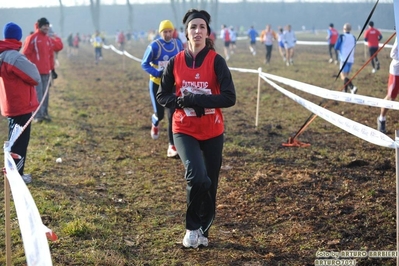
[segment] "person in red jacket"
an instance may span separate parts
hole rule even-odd
[[[224,139],[224,121],[222,109],[233,106],[236,101],[235,88],[230,71],[224,58],[215,51],[214,42],[208,37],[211,33],[209,25],[211,17],[207,11],[192,9],[184,15],[183,22],[188,43],[187,49],[172,57],[164,70],[157,96],[157,101],[165,107],[176,108],[172,120],[172,127],[174,142],[181,160],[185,168],[185,175],[187,199],[186,220],[185,226],[186,232],[183,241],[183,246],[189,248],[195,248],[208,245],[208,235],[215,216],[216,208],[216,198],[220,171],[222,163],[222,154]],[[176,93],[173,92],[176,85]]]
[[[23,127],[26,125],[25,129],[17,139],[11,148],[11,152],[18,155],[18,158],[14,158],[18,170],[25,183],[31,183],[31,174],[24,174],[24,168],[26,160],[27,149],[29,144],[31,127],[29,121],[34,111],[39,105],[36,94],[35,86],[40,82],[40,75],[36,66],[27,59],[23,54],[19,53],[22,45],[20,41],[22,37],[22,30],[17,24],[10,22],[3,27],[3,34],[4,40],[0,40],[0,104],[1,114],[7,118],[9,129],[8,140],[10,140],[11,135],[16,125]]]
[[[374,22],[370,21],[368,25],[369,25],[369,27],[364,34],[364,39],[369,49],[369,53],[370,57],[374,57],[371,62],[373,67],[372,72],[373,73],[380,69],[380,63],[377,56],[376,52],[378,51],[379,47],[379,41],[382,39],[382,35],[379,30],[374,27]]]
[[[50,73],[55,79],[57,76],[54,69],[55,65],[54,60],[54,53],[62,49],[62,44],[61,39],[52,38],[47,35],[49,31],[50,25],[49,21],[44,17],[39,19],[35,25],[36,29],[34,33],[28,36],[25,40],[22,52],[30,61],[36,65],[41,76],[41,82],[36,87],[38,101],[41,102],[48,86],[50,88]],[[52,121],[48,113],[49,95],[48,91],[47,94],[42,105],[37,113],[33,122]]]
[[[124,51],[125,49],[126,37],[123,31],[120,31],[117,36],[117,41],[119,48],[120,51]]]

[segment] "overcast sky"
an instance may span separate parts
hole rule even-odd
[[[34,7],[59,6],[59,0],[0,0],[0,8],[15,8]],[[62,0],[63,5],[67,6],[86,5],[91,1],[87,0]],[[370,2],[376,2],[371,0],[301,0],[308,2]],[[130,0],[130,3],[169,3],[171,0]],[[126,4],[126,0],[101,0],[101,3],[106,4]],[[241,2],[241,0],[218,0],[221,2]],[[380,0],[379,3],[393,3],[393,0]],[[283,0],[263,0],[265,2],[279,2]],[[284,0],[286,2],[297,2],[300,0]],[[263,2],[258,0],[247,0],[250,2],[254,1]],[[181,0],[174,0],[179,1]]]

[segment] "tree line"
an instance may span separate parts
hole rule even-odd
[[[219,4],[219,0],[170,0],[170,3],[175,21],[179,21],[179,13],[180,9],[185,10],[187,6],[193,7],[194,6],[200,9],[205,9],[210,10],[210,13],[214,20],[217,21],[217,17]],[[101,0],[90,0],[90,8],[91,18],[93,25],[94,29],[100,31],[101,11]],[[130,0],[126,0],[126,4],[128,12],[128,31],[131,32],[134,27],[133,23],[134,19],[134,12],[133,6],[130,2]],[[61,34],[63,35],[64,31],[65,17],[64,6],[62,0],[59,0],[60,12],[60,20]],[[241,1],[244,2],[248,2],[245,0]]]

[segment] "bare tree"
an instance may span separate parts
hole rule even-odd
[[[210,6],[210,13],[212,17],[212,20],[211,25],[213,25],[213,27],[211,26],[213,29],[214,32],[215,30],[215,28],[218,24],[218,19],[217,17],[219,5],[219,0],[209,0],[211,1]]]
[[[65,18],[64,13],[64,7],[62,3],[62,0],[59,0],[60,8],[60,36],[63,37],[64,35],[64,16]]]
[[[206,5],[207,1],[205,0],[199,0],[199,9],[201,10],[205,10],[206,9]]]
[[[131,33],[133,29],[133,8],[129,0],[126,0],[127,5],[128,9],[128,32]]]
[[[209,2],[209,11],[207,11],[211,14],[212,18],[212,23],[214,26],[217,25],[217,17],[219,0],[187,0],[182,0],[182,5],[179,5],[179,1],[173,0],[171,0],[171,4],[174,15],[176,21],[180,23],[181,19],[178,19],[178,15],[177,6],[181,6],[183,15],[182,13],[181,17],[184,17],[183,16],[187,10],[186,6],[187,2],[193,8],[202,9],[206,10],[207,9],[207,5]]]
[[[183,12],[182,18],[183,16],[186,12],[187,11],[186,4],[186,0],[182,0],[182,12],[183,10],[182,14]],[[182,21],[182,19],[179,20]]]
[[[100,10],[101,0],[95,0],[95,3],[94,0],[90,0],[90,7],[92,18],[93,25],[95,29],[96,30],[100,31]]]
[[[175,0],[171,0],[171,5],[175,21],[175,23],[178,23],[179,21],[177,12],[176,5],[177,4]]]

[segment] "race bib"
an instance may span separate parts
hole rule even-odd
[[[158,69],[159,69],[162,70],[160,69],[165,69],[168,63],[168,61],[159,61],[158,64]]]
[[[194,94],[208,94],[208,95],[212,94],[211,89],[205,88],[198,88],[186,87],[182,87],[181,90],[182,95],[187,95],[188,92],[190,92]],[[187,116],[196,116],[195,110],[192,108],[184,108],[183,110]],[[215,109],[213,108],[205,108],[205,115],[211,114],[215,114]]]

